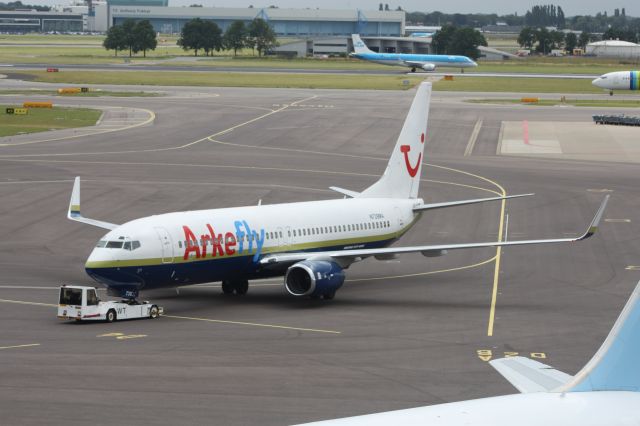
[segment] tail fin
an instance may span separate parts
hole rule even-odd
[[[352,39],[354,48],[354,52],[355,54],[359,54],[376,53],[372,51],[371,51],[361,39],[359,34],[352,34]]]
[[[566,392],[604,391],[640,391],[640,284],[639,282],[634,291],[617,320],[605,341],[596,354],[576,376],[559,390]]]
[[[427,125],[432,85],[428,82],[422,82],[419,87],[416,94],[384,173],[377,182],[362,192],[358,197],[369,198],[417,198],[419,187],[422,161],[427,130]]]

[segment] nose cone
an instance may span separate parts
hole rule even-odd
[[[94,248],[87,260],[85,264],[85,268],[87,269],[102,268],[111,266],[114,260],[115,260],[111,252],[112,250],[101,248]]]
[[[604,80],[602,78],[598,77],[592,81],[592,85],[593,85],[600,88],[605,88],[604,84]]]
[[[479,66],[478,65],[475,61],[471,60],[470,61],[470,66],[475,67]]]

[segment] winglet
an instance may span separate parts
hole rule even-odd
[[[115,224],[110,223],[87,218],[85,218],[81,215],[80,208],[80,178],[78,175],[75,179],[69,206],[67,217],[71,220],[87,224],[105,229],[113,230],[119,226]]]
[[[80,208],[80,178],[78,175],[75,179],[71,197],[70,202],[68,213],[68,218],[73,219],[77,217],[81,217]]]
[[[571,381],[556,391],[564,392],[613,391],[631,391],[640,392],[640,337],[640,283],[638,283],[606,339],[595,355]]]
[[[591,223],[587,231],[579,238],[576,240],[582,240],[590,237],[596,233],[605,210],[610,196],[608,193],[604,198]]]

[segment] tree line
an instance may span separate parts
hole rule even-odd
[[[9,3],[0,2],[0,10],[4,11],[27,10],[34,10],[42,12],[51,10],[52,9],[48,6],[34,5],[24,4],[20,1],[16,1],[12,2],[7,2]]]
[[[220,51],[224,49],[233,50],[236,56],[238,50],[245,48],[257,49],[259,57],[277,45],[276,34],[265,20],[256,17],[248,26],[242,21],[236,21],[232,23],[224,34],[218,25],[213,21],[196,18],[189,21],[183,26],[177,44],[185,50],[193,50],[196,57],[199,51],[204,51],[206,56],[212,55],[214,51]],[[156,33],[151,23],[147,20],[135,21],[127,18],[121,25],[114,25],[107,32],[103,45],[107,50],[114,50],[117,57],[118,51],[128,51],[130,57],[141,51],[146,58],[146,50],[154,50],[157,46]]]
[[[589,42],[594,41],[595,37],[586,32],[582,32],[579,36],[572,32],[566,33],[559,31],[550,31],[545,28],[540,28],[524,27],[521,31],[517,39],[519,45],[528,49],[532,49],[542,54],[547,54],[555,49],[563,49],[570,53],[577,47],[584,49]]]
[[[235,21],[229,26],[224,34],[215,22],[196,18],[185,24],[181,31],[180,37],[177,44],[185,50],[193,50],[196,57],[199,50],[204,51],[207,56],[215,51],[219,51],[224,49],[233,50],[235,56],[238,50],[245,48],[257,49],[259,57],[277,45],[276,35],[273,29],[264,19],[256,18],[247,25],[242,21]]]
[[[476,60],[480,55],[478,46],[487,46],[487,42],[484,36],[478,31],[469,27],[458,27],[454,25],[445,25],[433,36],[432,43],[436,54],[464,55]]]
[[[595,15],[579,15],[568,17],[560,6],[550,5],[538,5],[533,7],[523,15],[518,15],[517,13],[504,15],[492,14],[457,13],[449,14],[436,11],[427,13],[419,12],[406,12],[406,19],[407,25],[429,25],[438,26],[449,24],[460,26],[482,27],[489,25],[496,25],[499,21],[514,26],[528,26],[533,27],[552,26],[562,29],[568,29],[576,31],[585,31],[591,33],[604,33],[611,27],[624,29],[630,31],[640,32],[640,18],[631,17],[627,16],[625,9],[614,9],[613,14],[609,14],[605,11],[599,12]]]
[[[147,20],[136,21],[131,19],[127,19],[120,25],[113,25],[107,32],[106,37],[103,42],[103,47],[108,50],[114,50],[117,57],[118,51],[124,51],[128,50],[130,58],[134,54],[142,51],[145,58],[147,50],[154,50],[157,46],[156,33],[151,23]]]

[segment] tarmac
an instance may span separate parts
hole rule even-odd
[[[621,113],[621,109],[526,107],[464,103],[465,94],[433,93],[420,196],[430,202],[534,192],[535,197],[428,212],[397,245],[491,241],[572,236],[584,232],[605,193],[612,196],[599,232],[591,239],[574,244],[457,251],[436,259],[410,254],[391,261],[366,260],[347,269],[347,282],[331,302],[288,297],[279,278],[254,282],[245,297],[223,297],[218,283],[146,293],[142,296],[163,306],[167,315],[157,320],[77,324],[56,319],[57,287],[63,283],[94,285],[83,269],[84,261],[104,231],[65,219],[74,176],[82,176],[82,215],[115,223],[169,211],[336,198],[329,185],[358,191],[373,183],[383,171],[415,92],[209,88],[160,88],[167,96],[136,98],[51,98],[56,103],[152,112],[120,128],[83,135],[33,135],[16,140],[0,139],[0,327],[0,408],[3,424],[63,424],[291,424],[517,392],[486,361],[517,354],[533,358],[574,375],[599,347],[640,277],[637,152],[626,146],[613,163],[598,155],[602,134],[591,132],[593,112]],[[562,154],[501,153],[506,139],[522,140],[522,122],[529,125],[530,143],[556,139]],[[3,96],[3,103],[24,102],[24,95]],[[632,144],[633,136],[616,136],[615,141]],[[576,144],[585,133],[591,135],[588,144]]]

